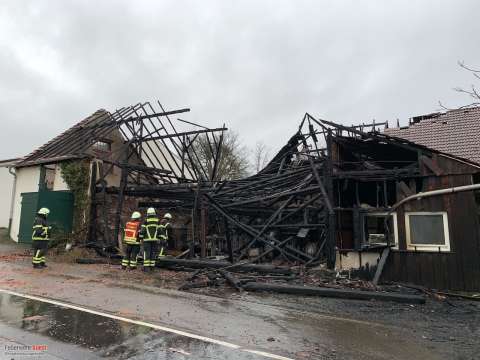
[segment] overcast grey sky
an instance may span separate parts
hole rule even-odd
[[[192,112],[183,118],[213,126],[225,124],[236,131],[249,146],[262,139],[276,150],[285,143],[306,111],[318,117],[347,124],[400,119],[404,123],[409,117],[438,110],[438,99],[451,106],[463,105],[469,100],[451,90],[456,86],[469,86],[473,81],[471,76],[457,67],[457,59],[480,68],[479,20],[480,0],[422,1],[351,0],[311,1],[227,1],[137,1],[40,1],[0,0],[0,117],[1,125],[0,158],[22,156],[99,108],[111,110],[141,101],[158,99],[168,108],[191,107]]]

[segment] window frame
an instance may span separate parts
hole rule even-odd
[[[436,211],[434,212],[405,212],[405,220],[406,242],[406,250],[417,251],[442,252],[451,252],[450,243],[449,225],[448,218],[448,213],[445,211]],[[415,245],[411,243],[410,220],[410,216],[414,215],[412,216],[418,215],[429,216],[442,215],[443,221],[443,226],[445,243],[444,245],[432,244],[425,244]]]
[[[92,146],[93,151],[102,153],[106,154],[107,153],[111,153],[112,151],[112,143],[114,142],[109,139],[101,138],[96,138],[93,143]],[[97,144],[107,145],[107,150],[102,149],[98,147],[97,148]]]
[[[392,249],[398,249],[399,240],[398,233],[397,213],[392,211],[389,215],[389,213],[385,211],[384,212],[380,211],[381,212],[367,212],[363,213],[362,230],[362,238],[363,244],[369,244],[368,239],[364,239],[365,229],[365,218],[369,216],[380,217],[385,217],[388,215],[392,216],[393,228],[394,242],[390,244]],[[383,243],[387,245],[387,242]],[[380,244],[384,244],[382,243],[377,243]]]

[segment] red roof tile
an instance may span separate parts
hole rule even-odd
[[[472,108],[447,111],[447,112],[430,116],[426,116],[419,121],[405,128],[393,128],[385,129],[385,134],[391,136],[402,138],[418,144],[426,146],[435,150],[463,158],[474,162],[480,165],[480,107]]]

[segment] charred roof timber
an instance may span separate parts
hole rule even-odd
[[[116,216],[113,237],[107,221],[91,237],[92,242],[103,238],[103,245],[115,245],[118,238],[125,199],[133,199],[142,207],[150,206],[176,213],[184,222],[185,233],[178,247],[190,258],[221,254],[227,257],[233,265],[276,260],[290,266],[297,265],[312,266],[323,263],[333,268],[336,258],[336,251],[360,250],[374,246],[365,239],[367,214],[386,214],[399,199],[416,193],[429,184],[430,178],[448,176],[451,171],[464,174],[474,174],[480,171],[479,165],[471,161],[432,149],[379,131],[387,123],[375,123],[349,127],[305,114],[296,132],[265,167],[256,174],[239,180],[219,181],[211,173],[196,162],[192,144],[200,134],[208,134],[215,168],[221,156],[221,144],[225,127],[211,129],[183,120],[178,121],[200,128],[193,131],[178,131],[169,117],[174,112],[157,111],[148,103],[121,109],[105,118],[108,125],[86,127],[90,131],[99,132],[113,125],[121,131],[125,140],[124,159],[112,165],[122,169],[122,181],[119,187],[106,189],[97,181],[96,196],[116,196]],[[391,246],[396,240],[385,219],[383,248]],[[132,154],[138,154],[145,164],[132,166],[127,163]]]

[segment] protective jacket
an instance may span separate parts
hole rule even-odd
[[[148,216],[145,221],[142,225],[141,227],[140,236],[143,240],[144,241],[158,241],[159,231],[159,226],[160,220],[155,216]]]
[[[50,228],[47,223],[47,221],[45,217],[40,215],[37,215],[34,222],[32,236],[32,241],[48,241],[49,239],[49,235]]]
[[[159,239],[164,241],[168,241],[169,231],[170,227],[170,223],[168,221],[164,220],[162,220],[159,225],[158,228],[159,235]]]
[[[127,222],[125,226],[125,234],[124,239],[125,243],[129,244],[134,245],[140,244],[139,239],[140,222],[136,220],[132,220],[128,222]]]

